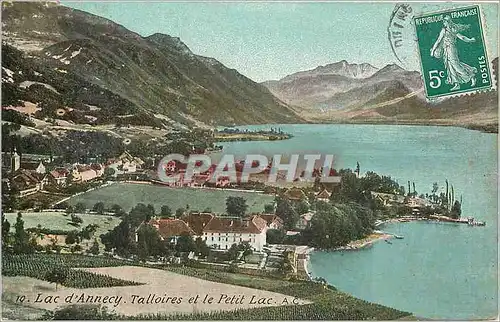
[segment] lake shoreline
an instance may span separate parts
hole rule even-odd
[[[308,125],[329,125],[327,124],[336,125],[369,125],[412,126],[420,126],[453,127],[462,128],[474,131],[478,131],[483,133],[498,134],[498,122],[481,124],[477,123],[469,123],[469,124],[433,122],[428,120],[417,121],[405,120],[396,120],[392,122],[372,120],[323,120],[325,121],[317,120],[312,120],[301,123],[282,123],[282,125],[291,125],[295,124]],[[250,126],[256,126],[267,125],[265,124],[241,124],[239,125],[235,125],[236,128]]]

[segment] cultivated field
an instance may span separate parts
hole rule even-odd
[[[118,183],[83,194],[69,199],[68,203],[73,205],[79,202],[84,202],[90,209],[96,202],[104,202],[107,207],[117,204],[122,206],[127,212],[138,203],[153,204],[159,213],[162,205],[167,205],[174,211],[179,208],[186,208],[187,204],[190,210],[198,211],[202,211],[208,208],[212,211],[218,213],[225,213],[225,201],[228,196],[240,196],[246,199],[248,207],[248,212],[260,212],[264,210],[264,205],[273,201],[274,196],[250,192],[214,189],[180,188],[172,188],[161,186],[143,184],[123,183]]]
[[[56,292],[54,284],[27,277],[3,277],[3,292],[6,297],[13,299],[20,295],[25,295],[30,301],[27,306],[51,310],[70,304],[63,301],[66,297],[74,294],[73,298],[80,297],[83,293],[86,299],[88,295],[105,297],[114,296],[112,303],[102,304],[117,313],[132,316],[144,314],[156,314],[191,313],[263,307],[280,306],[285,298],[292,305],[294,297],[273,292],[232,285],[213,282],[156,269],[128,266],[121,267],[89,268],[83,270],[111,276],[115,278],[132,280],[146,285],[103,288],[89,288],[83,289],[59,287]],[[45,298],[49,296],[59,296],[59,303],[34,303],[39,293]],[[163,303],[154,303],[146,303],[146,299],[152,294],[164,299]],[[254,295],[256,299],[271,299],[269,304],[251,304],[250,301]],[[213,298],[212,303],[202,303],[206,295]],[[199,296],[198,303],[189,303],[189,298]],[[303,305],[311,302],[303,300],[296,300],[297,304]],[[75,299],[72,303],[77,304]],[[167,304],[167,297],[170,297]],[[120,298],[120,303],[116,304]],[[232,302],[231,298],[235,296]]]

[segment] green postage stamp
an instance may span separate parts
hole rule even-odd
[[[461,93],[474,92],[478,90],[489,89],[493,86],[481,20],[480,6],[470,6],[437,12],[420,16],[414,18],[423,79],[425,86],[426,94],[429,99]]]

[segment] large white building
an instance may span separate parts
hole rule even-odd
[[[234,244],[238,244],[241,242],[248,242],[253,249],[257,251],[262,251],[266,241],[267,224],[265,220],[257,215],[254,215],[246,219],[236,218],[214,217],[204,228],[201,236],[208,246],[224,250],[228,249]]]
[[[268,221],[259,215],[253,215],[247,218],[218,217],[211,213],[194,213],[182,217],[181,219],[153,219],[149,223],[158,230],[162,239],[175,242],[180,235],[185,234],[190,234],[194,239],[201,237],[209,247],[216,249],[225,250],[229,249],[234,244],[238,244],[241,242],[248,242],[253,249],[260,252],[266,244],[266,234],[269,227]],[[276,220],[272,219],[271,223],[276,226]]]

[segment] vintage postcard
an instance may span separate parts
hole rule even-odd
[[[498,2],[334,2],[281,1],[163,2],[115,1],[2,2],[1,87],[2,119],[1,320],[498,320]]]

